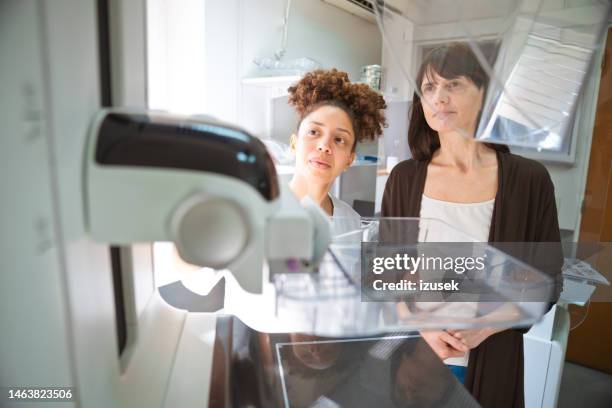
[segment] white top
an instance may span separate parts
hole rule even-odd
[[[487,242],[488,238],[495,199],[482,202],[470,203],[459,203],[443,201],[431,198],[423,194],[421,204],[419,230],[419,242],[461,242],[466,240],[465,235],[453,234],[436,223],[427,223],[427,218],[440,220],[478,242]],[[469,351],[464,356],[445,359],[444,364],[451,365],[468,366]]]
[[[332,215],[332,236],[338,235],[357,230],[361,227],[361,216],[347,203],[329,194],[333,206]]]
[[[457,230],[479,242],[487,242],[488,240],[492,215],[495,199],[482,202],[472,203],[459,203],[443,201],[431,198],[423,194],[421,203],[420,218],[428,218],[440,220]],[[419,242],[456,242],[467,241],[463,235],[457,235],[449,234],[449,231],[438,228],[439,224],[435,223],[430,223],[424,228],[420,228],[419,237]]]
[[[333,217],[348,217],[360,219],[360,215],[347,203],[337,198],[330,194],[329,195],[332,202],[333,207],[332,214]]]

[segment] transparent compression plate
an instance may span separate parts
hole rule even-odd
[[[372,3],[383,40],[383,60],[390,70],[387,74],[383,91],[386,97],[404,100],[413,100],[413,95],[418,98],[419,105],[432,111],[439,126],[479,140],[552,153],[567,152],[571,147],[571,134],[582,89],[586,86],[593,60],[601,46],[610,11],[610,0],[569,1],[543,0],[381,0]],[[474,74],[484,91],[476,125],[476,134],[452,113],[457,105],[440,103],[440,94],[428,91],[418,79],[419,68],[432,50],[435,50],[434,71],[448,79],[469,72]],[[465,96],[464,87],[448,83],[441,87],[443,94],[453,100]],[[457,42],[468,46],[468,52],[457,50],[448,52],[440,48]]]
[[[335,218],[333,222],[334,238],[327,254],[317,271],[310,273],[290,273],[274,275],[272,279],[275,291],[275,319],[290,330],[325,336],[360,336],[401,331],[427,329],[524,326],[536,322],[547,310],[550,301],[555,301],[555,280],[545,273],[485,243],[478,243],[464,234],[437,220],[409,218],[364,219],[358,229],[345,229],[353,221]],[[401,292],[370,290],[375,278],[386,277],[387,271],[379,275],[371,274],[369,269],[362,270],[362,251],[373,251],[384,255],[404,253],[415,258],[430,259],[451,259],[483,257],[485,269],[457,273],[457,264],[444,268],[421,268],[412,275],[401,270],[399,274],[391,275],[387,281],[408,280],[434,282],[446,282],[449,278],[460,277],[466,290],[446,293],[426,290],[409,290]],[[429,237],[435,237],[437,242],[427,241]]]

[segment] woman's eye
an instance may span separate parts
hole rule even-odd
[[[344,138],[338,137],[336,138],[335,139],[336,143],[340,144],[344,144],[345,142]]]
[[[308,135],[313,136],[315,136],[317,134],[317,130],[315,129],[311,129],[308,131]]]
[[[423,94],[424,93],[428,93],[432,91],[433,87],[432,85],[428,84],[429,85],[425,85],[422,89]]]

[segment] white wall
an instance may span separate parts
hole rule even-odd
[[[388,17],[384,18],[383,23],[385,36],[383,39],[382,60],[383,72],[383,82],[382,87],[386,100],[403,101],[411,101],[414,90],[413,79],[407,80],[405,75],[412,75],[415,70],[415,58],[416,48],[414,42],[414,25],[410,20],[398,16]]]
[[[320,62],[324,68],[337,68],[348,72],[351,80],[359,79],[361,66],[376,63],[380,64],[382,47],[380,33],[376,25],[323,2],[308,0],[293,0],[289,23],[286,59],[308,56]],[[253,17],[245,21],[246,25],[243,59],[246,68],[245,72],[249,72],[250,62],[255,56],[269,56],[280,45],[280,36],[273,31],[269,33],[274,35],[272,42],[265,44],[255,40],[255,34],[263,27],[256,11],[262,8],[256,2],[246,1],[245,15]],[[281,0],[267,0],[270,5],[265,13],[273,12],[270,17],[280,20],[285,2]]]
[[[285,0],[206,0],[206,53],[207,65],[206,84],[207,112],[224,120],[239,123],[260,136],[264,136],[264,112],[254,112],[253,109],[262,108],[265,101],[253,101],[248,91],[243,93],[242,79],[257,74],[253,59],[260,57],[272,57],[281,47]],[[381,37],[376,25],[323,2],[310,0],[293,0],[290,14],[285,61],[307,56],[319,62],[325,69],[334,67],[348,72],[351,80],[359,79],[361,65],[380,64],[382,43]],[[262,118],[256,124],[246,118]]]
[[[242,7],[244,0],[206,0],[205,40],[206,48],[206,87],[204,95],[207,107],[206,113],[232,123],[238,122],[240,87],[242,75],[242,63],[239,57],[241,52],[242,18]],[[271,26],[273,22],[265,21],[265,26]]]
[[[187,114],[204,113],[207,109],[205,94],[206,88],[206,67],[205,30],[207,26],[205,22],[205,2],[201,0],[182,0],[176,3],[169,0],[147,0],[147,77],[148,106],[153,109],[158,109]]]

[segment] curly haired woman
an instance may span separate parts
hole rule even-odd
[[[382,111],[386,106],[384,98],[367,85],[349,82],[347,73],[333,69],[331,70],[318,70],[308,73],[296,85],[289,88],[289,103],[298,111],[299,119],[296,134],[291,135],[291,147],[296,155],[295,172],[289,184],[291,190],[300,200],[307,196],[320,205],[328,215],[339,217],[360,217],[348,204],[328,194],[335,179],[350,166],[355,157],[356,143],[367,140],[374,140],[381,135],[386,122]]]

